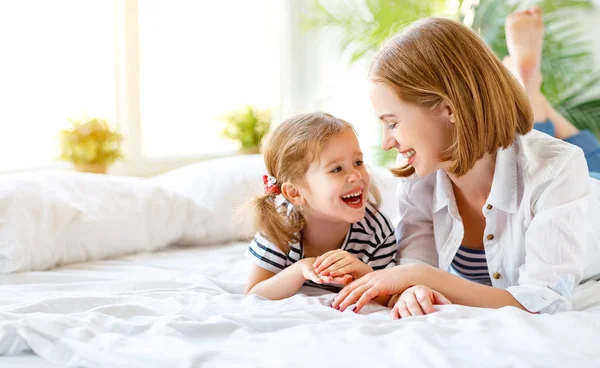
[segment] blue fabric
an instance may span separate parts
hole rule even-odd
[[[563,140],[579,147],[583,150],[588,166],[588,170],[591,172],[590,176],[600,179],[599,172],[600,174],[600,144],[594,135],[587,130],[583,130]],[[534,129],[550,135],[554,137],[555,131],[552,121],[548,120],[546,122],[534,123]]]
[[[547,120],[546,122],[542,122],[536,123],[534,124],[533,128],[537,130],[547,134],[553,137],[555,137],[555,130],[553,125],[551,121]]]
[[[593,178],[598,179],[596,180],[600,180],[600,172],[590,172],[590,176]]]
[[[589,172],[600,172],[600,145],[597,139],[589,130],[583,130],[578,133],[563,140],[569,143],[573,144],[579,147],[583,150],[588,166]]]

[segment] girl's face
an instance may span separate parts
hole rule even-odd
[[[447,164],[440,161],[441,154],[452,144],[452,131],[455,118],[453,113],[447,104],[441,104],[432,109],[423,108],[415,104],[405,102],[400,99],[393,90],[386,85],[379,83],[372,83],[369,93],[370,99],[376,114],[382,122],[382,148],[387,151],[395,147],[400,154],[404,156],[410,166],[414,167],[417,175],[423,177],[447,166]]]
[[[365,211],[370,185],[370,179],[363,161],[363,155],[357,138],[353,130],[347,129],[345,131],[331,138],[324,146],[318,157],[311,163],[305,176],[298,187],[299,193],[304,198],[303,211],[305,216],[326,221],[354,223],[361,221],[365,215]]]

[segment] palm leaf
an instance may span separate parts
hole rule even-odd
[[[334,33],[338,38],[338,45],[341,51],[350,55],[350,62],[353,62],[377,50],[388,37],[413,21],[442,12],[446,4],[446,0],[433,0],[429,1],[415,0],[347,0],[343,1],[337,0],[309,0],[302,18],[302,25],[305,30],[324,30]]]
[[[560,112],[579,129],[586,129],[590,131],[598,137],[600,137],[600,114],[600,98],[597,98],[569,107],[559,109]]]

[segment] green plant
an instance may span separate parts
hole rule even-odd
[[[459,11],[448,6],[448,0],[355,0],[345,1],[309,0],[302,20],[305,30],[318,30],[339,31],[339,44],[341,51],[350,53],[350,62],[354,62],[368,55],[374,51],[390,36],[405,26],[418,19],[436,14],[444,14],[449,15]],[[459,2],[456,6],[460,6]]]
[[[589,40],[585,38],[586,31],[581,23],[573,14],[583,11],[595,11],[592,0],[539,0],[535,1],[477,0],[462,0],[458,1],[442,0],[423,1],[415,0],[348,0],[343,2],[343,6],[334,6],[335,2],[323,0],[312,0],[305,15],[304,25],[309,30],[335,30],[341,34],[339,46],[344,53],[350,53],[350,63],[360,59],[377,50],[388,37],[413,21],[428,16],[447,16],[462,21],[480,34],[500,59],[507,55],[504,28],[504,22],[507,15],[514,11],[537,5],[543,9],[546,28],[543,53],[542,72],[544,76],[542,90],[550,102],[576,126],[581,129],[588,129],[600,137],[600,96],[589,93],[600,81],[600,73],[595,69]],[[393,165],[396,154],[392,152],[377,153],[381,165]]]
[[[251,106],[247,106],[243,108],[229,113],[221,118],[225,123],[225,127],[223,131],[223,135],[230,139],[239,141],[243,150],[248,151],[257,150],[262,140],[270,128],[271,118],[271,114],[270,110],[260,110]]]
[[[70,120],[71,124],[71,128],[60,131],[61,141],[61,152],[60,159],[69,161],[76,165],[83,164],[88,164],[109,165],[122,158],[123,154],[121,149],[122,135],[116,130],[111,128],[105,119],[91,118],[90,119],[74,120]]]

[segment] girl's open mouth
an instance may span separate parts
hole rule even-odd
[[[361,208],[363,204],[363,191],[364,190],[360,189],[353,192],[348,193],[342,196],[341,197],[342,201],[349,206],[353,208]]]

